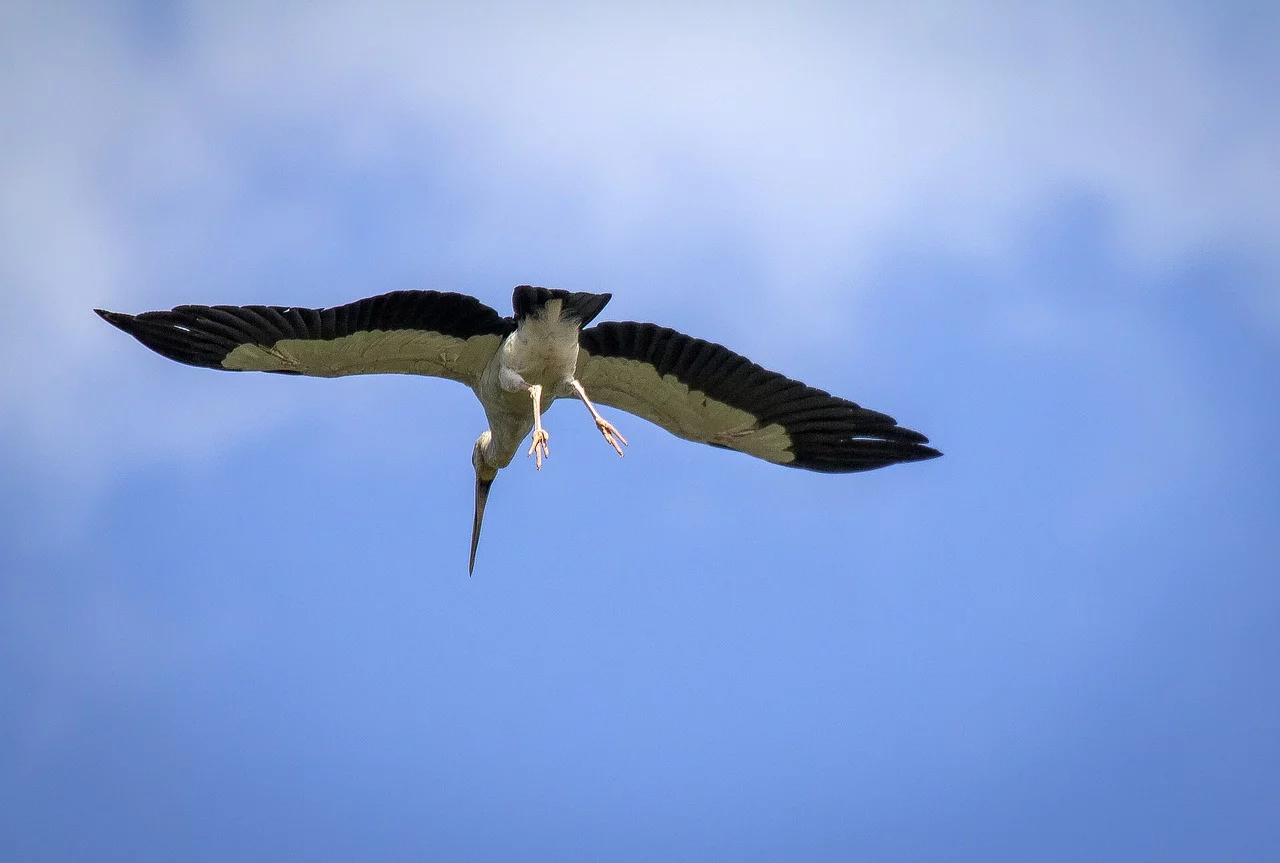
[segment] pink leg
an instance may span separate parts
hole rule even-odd
[[[574,379],[569,382],[586,406],[594,419],[597,426],[602,433],[607,443],[612,446],[619,456],[623,456],[623,452],[618,442],[621,441],[621,445],[628,445],[624,436],[610,423],[602,417],[588,398],[584,388],[578,380]]]
[[[543,458],[549,458],[549,450],[548,446],[549,434],[542,428],[541,419],[541,405],[542,385],[530,385],[528,390],[533,401],[534,419],[534,428],[531,446],[527,454],[536,456],[536,468],[540,470]]]

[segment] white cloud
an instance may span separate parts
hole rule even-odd
[[[1003,259],[1029,216],[1063,193],[1094,196],[1114,212],[1118,246],[1138,267],[1158,268],[1219,247],[1266,259],[1271,289],[1259,305],[1275,308],[1273,239],[1280,230],[1280,122],[1266,104],[1280,62],[1266,52],[1233,56],[1203,14],[1152,4],[919,6],[909,15],[897,4],[865,4],[854,10],[812,6],[635,5],[384,4],[199,4],[174,15],[159,46],[118,8],[60,9],[9,3],[0,50],[6,87],[0,97],[0,274],[9,315],[24,324],[0,345],[0,396],[9,406],[0,431],[63,456],[66,470],[77,473],[102,435],[122,436],[131,393],[112,375],[114,420],[98,365],[114,335],[87,312],[96,303],[129,308],[169,302],[176,288],[154,288],[158,275],[225,273],[237,224],[262,225],[252,241],[293,256],[340,243],[341,222],[285,200],[264,219],[260,150],[293,148],[318,164],[314,187],[322,208],[335,179],[396,164],[413,177],[464,176],[468,203],[450,229],[462,255],[494,258],[514,231],[507,213],[527,188],[582,200],[582,222],[562,231],[563,257],[590,240],[621,251],[635,230],[700,205],[687,177],[702,174],[752,251],[768,289],[787,293],[802,316],[857,279],[860,268],[907,240],[958,255]],[[672,245],[697,245],[697,237],[672,236]],[[86,406],[106,415],[86,425]]]
[[[616,202],[652,201],[645,187],[662,185],[670,160],[683,158],[728,177],[765,250],[786,259],[866,243],[854,257],[872,253],[880,237],[925,223],[929,231],[971,245],[1000,245],[1013,219],[1048,193],[1080,189],[1105,197],[1120,212],[1125,239],[1136,254],[1158,263],[1201,243],[1235,239],[1256,243],[1279,227],[1277,123],[1253,77],[1278,69],[1231,67],[1194,16],[1161,6],[985,7],[975,14],[944,3],[912,18],[893,3],[844,14],[803,7],[760,7],[732,16],[719,6],[599,10],[595,5],[542,8],[499,4],[444,11],[407,3],[357,8],[337,3],[295,16],[279,12],[265,22],[226,6],[210,7],[200,72],[222,101],[262,110],[285,94],[298,110],[327,113],[342,104],[384,129],[461,117],[482,148],[519,167],[588,173],[593,192]],[[393,135],[379,156],[403,158]]]

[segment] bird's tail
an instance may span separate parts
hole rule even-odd
[[[516,320],[518,324],[522,319],[540,314],[544,305],[553,300],[561,300],[563,305],[561,313],[564,318],[578,319],[580,326],[586,326],[600,313],[611,298],[611,293],[597,294],[523,285],[515,288],[512,301]]]

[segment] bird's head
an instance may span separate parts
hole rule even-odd
[[[473,572],[476,552],[485,508],[490,488],[497,474],[497,469],[490,467],[484,459],[484,452],[490,444],[492,436],[490,431],[486,430],[477,439],[473,448],[472,461],[476,474],[475,505],[469,564],[469,575]]]

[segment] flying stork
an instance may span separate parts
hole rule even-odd
[[[487,497],[498,471],[509,465],[528,434],[537,470],[550,453],[541,415],[557,398],[575,396],[582,401],[605,440],[621,457],[626,439],[597,409],[596,402],[637,415],[682,438],[742,452],[780,465],[830,473],[855,472],[940,456],[924,435],[898,425],[893,418],[765,369],[722,346],[650,323],[608,322],[588,327],[612,296],[523,285],[513,289],[513,317],[505,317],[473,297],[458,293],[414,290],[397,291],[325,309],[273,306],[184,305],[135,315],[94,309],[102,318],[165,357],[190,365],[236,371],[257,371],[325,377],[379,373],[417,374],[451,379],[469,386],[480,400],[490,425],[474,443],[472,457],[476,480],[469,569],[472,573]]]

